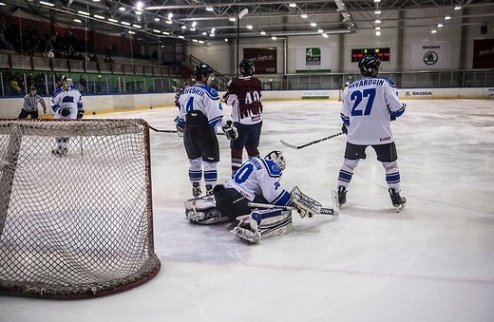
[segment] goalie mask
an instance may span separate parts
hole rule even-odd
[[[284,156],[283,157],[283,152],[278,150],[274,150],[266,155],[265,158],[267,160],[271,160],[277,164],[279,168],[283,171],[284,170],[286,166],[286,162]]]
[[[375,77],[378,75],[381,62],[377,57],[368,55],[363,58],[359,61],[358,66],[362,75],[366,77]]]
[[[65,90],[69,90],[72,85],[72,80],[69,76],[65,76],[65,75],[61,77],[61,85]]]
[[[252,76],[255,71],[255,67],[253,63],[249,60],[248,59],[244,59],[240,62],[239,66],[239,70],[241,75],[245,77]]]

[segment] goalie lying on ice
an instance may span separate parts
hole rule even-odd
[[[292,210],[297,210],[301,218],[310,217],[316,214],[323,213],[321,204],[301,192],[298,188],[294,187],[291,193],[281,187],[280,179],[285,168],[285,160],[281,151],[272,151],[264,159],[252,158],[243,164],[234,177],[224,184],[217,185],[213,190],[213,196],[206,196],[201,198],[186,200],[185,205],[187,218],[190,222],[200,224],[213,224],[228,221],[238,221],[238,225],[231,231],[240,238],[255,243],[264,238],[289,232],[292,228]],[[337,210],[329,209],[324,209],[332,214],[337,214]],[[269,209],[259,210],[263,208]]]

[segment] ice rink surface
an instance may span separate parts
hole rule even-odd
[[[158,276],[140,287],[115,295],[87,300],[62,301],[0,296],[0,322],[48,321],[53,322],[163,321],[178,322],[263,321],[412,322],[423,321],[446,322],[493,322],[494,315],[494,102],[486,100],[407,100],[407,112],[392,125],[398,152],[403,195],[409,200],[406,209],[397,214],[391,206],[386,188],[384,170],[370,147],[367,151],[367,159],[360,162],[349,188],[348,199],[339,217],[324,216],[303,220],[294,214],[294,230],[287,235],[264,240],[258,245],[247,245],[230,233],[227,224],[207,227],[190,225],[184,218],[183,201],[192,195],[187,173],[188,164],[181,140],[175,134],[151,133],[152,168],[156,251],[163,264]],[[297,144],[301,144],[340,132],[340,102],[316,101],[266,102],[260,150],[264,154],[274,149],[283,149],[288,164],[281,182],[287,190],[296,184],[305,193],[330,207],[330,190],[335,189],[338,172],[343,159],[346,138],[342,136],[299,150],[283,148],[280,139]],[[120,118],[143,118],[156,128],[174,130],[175,107],[128,113],[118,113],[91,117]],[[219,181],[225,181],[230,174],[229,146],[225,136],[219,137],[222,159],[219,165]]]

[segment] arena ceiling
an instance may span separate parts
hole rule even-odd
[[[110,1],[92,0],[0,0],[0,13],[53,21],[60,24],[85,26],[97,31],[115,34],[134,33],[142,39],[153,41],[166,37],[181,38],[187,41],[209,42],[207,41],[249,37],[330,34],[348,33],[377,27],[376,19],[380,19],[383,28],[396,28],[400,21],[416,19],[417,26],[421,23],[418,18],[397,17],[396,12],[400,10],[419,9],[424,10],[423,18],[433,18],[439,21],[448,15],[452,17],[452,21],[447,23],[465,24],[467,20],[462,18],[475,18],[479,21],[492,19],[494,12],[494,1],[480,0],[452,1],[422,0],[338,0],[328,1],[308,0],[288,1],[266,0],[233,0],[228,1],[210,0],[151,0],[145,1],[131,0]],[[468,15],[468,7],[485,7],[484,14]]]

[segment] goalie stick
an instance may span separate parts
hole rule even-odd
[[[296,145],[290,144],[283,140],[280,140],[281,143],[286,146],[295,149],[301,149],[308,146],[324,141],[341,135],[343,134],[343,132],[339,132],[339,133],[334,134],[327,137],[322,138],[317,140],[312,141],[305,144],[299,145],[298,146]]]
[[[154,127],[150,125],[148,125],[149,129],[150,129],[156,132],[167,133],[176,133],[179,131],[175,130],[161,129],[159,129]],[[215,134],[219,135],[225,135],[225,134],[221,132],[219,132]]]
[[[269,204],[250,202],[249,201],[248,206],[254,208],[256,207],[261,208],[272,209],[274,208],[286,210],[297,210],[297,208],[292,206],[284,206]],[[335,209],[327,208],[321,208],[319,214],[322,215],[337,215],[339,214],[333,210]]]

